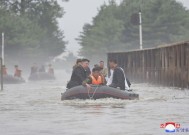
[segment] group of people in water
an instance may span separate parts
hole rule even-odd
[[[127,79],[124,70],[120,67],[118,66],[117,61],[116,59],[112,59],[108,61],[109,66],[110,70],[109,75],[108,77],[108,69],[104,67],[104,61],[100,61],[99,64],[95,64],[92,70],[92,73],[89,67],[89,65],[90,61],[87,59],[77,59],[76,64],[77,65],[74,65],[70,81],[68,82],[67,87],[68,89],[81,85],[85,86],[89,89],[91,88],[91,84],[94,85],[107,85],[111,87],[118,88],[121,90],[129,89],[131,85],[130,81]]]
[[[15,69],[14,73],[14,77],[16,77],[21,78],[22,74],[21,76],[22,70],[19,69],[18,65],[16,65],[14,67]],[[4,76],[8,75],[7,69],[5,65],[2,66],[3,70],[3,74]]]
[[[43,64],[39,69],[36,63],[35,62],[31,68],[31,72],[30,75],[37,74],[35,73],[42,72],[46,72],[45,67]],[[14,66],[15,70],[14,73],[14,77],[22,78],[22,70],[18,68],[20,67],[17,65]],[[48,65],[48,69],[47,73],[53,75],[54,75],[54,70],[51,64]],[[8,75],[7,68],[4,64],[2,67],[3,71],[3,75],[5,76]]]
[[[30,76],[31,75],[38,73],[45,73],[46,72],[45,65],[41,65],[41,66],[39,69],[36,63],[35,62],[31,68]],[[54,70],[51,63],[50,65],[49,63],[47,73],[51,75],[54,75]]]

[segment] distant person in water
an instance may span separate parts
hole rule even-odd
[[[84,80],[82,84],[85,86],[88,86],[86,87],[90,88],[90,84],[95,85],[105,85],[106,83],[105,78],[101,75],[100,70],[102,70],[98,67],[94,67],[92,70],[92,74],[85,80]]]
[[[73,71],[77,66],[80,66],[82,62],[82,59],[78,59],[77,58],[76,63],[73,67]]]
[[[3,71],[3,75],[9,75],[7,73],[7,69],[5,65],[2,66]]]
[[[38,67],[36,63],[35,62],[31,68],[31,72],[30,75],[32,75],[38,72]]]
[[[15,65],[15,70],[14,77],[17,77],[21,78],[21,74],[22,70],[19,69],[18,65]]]
[[[91,62],[87,59],[82,59],[81,65],[79,65],[73,70],[70,81],[68,82],[67,87],[69,89],[76,86],[82,85],[82,82],[88,77],[87,74],[89,74],[85,71],[89,68],[89,62]]]
[[[45,67],[44,65],[41,65],[40,69],[39,67],[39,72],[46,72]]]
[[[121,67],[118,66],[117,61],[118,60],[112,59],[109,61],[109,65],[112,70],[113,68],[113,72],[112,83],[108,86],[116,88],[120,88],[120,90],[122,90],[129,89],[130,85],[131,85],[127,78],[126,77],[124,71]]]
[[[54,75],[54,70],[52,66],[52,64],[47,65],[49,66],[48,70],[48,74],[53,75]]]

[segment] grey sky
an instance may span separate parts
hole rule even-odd
[[[98,13],[98,9],[104,2],[108,2],[108,0],[71,0],[68,2],[61,2],[63,0],[58,0],[62,6],[63,6],[66,13],[62,19],[59,19],[59,24],[60,28],[64,31],[66,39],[69,43],[67,46],[67,50],[77,53],[78,52],[80,47],[75,39],[76,38],[78,37],[80,31],[81,33],[82,29],[82,28],[85,23],[90,23],[92,22],[92,18]],[[187,7],[189,7],[189,0],[176,0],[181,2]],[[118,2],[121,0],[117,0]]]
[[[85,23],[90,23],[92,22],[92,18],[97,14],[98,10],[97,10],[104,2],[105,1],[107,2],[108,0],[71,0],[68,2],[61,2],[61,4],[64,8],[65,12],[66,12],[63,18],[59,20],[59,24],[61,29],[64,30],[65,35],[66,39],[69,43],[67,46],[67,50],[71,51],[75,53],[78,52],[80,47],[75,39],[76,38],[78,37],[80,31],[81,33],[82,29],[82,28]],[[62,0],[58,0],[60,1]]]

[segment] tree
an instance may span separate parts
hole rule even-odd
[[[58,4],[56,0],[8,0],[10,1],[5,0],[1,0],[0,5],[0,10],[3,12],[0,12],[0,30],[5,31],[6,39],[6,48],[7,52],[6,53],[9,57],[12,55],[20,54],[21,57],[27,59],[32,59],[41,61],[48,60],[49,57],[53,57],[63,52],[65,47],[66,42],[64,40],[63,32],[58,27],[58,23],[56,19],[62,17],[64,13],[62,8]]]
[[[108,5],[104,4],[99,10],[98,14],[93,20],[92,24],[88,24],[83,27],[83,31],[80,35],[78,39],[79,42],[82,47],[80,53],[82,55],[92,58],[97,59],[106,55],[107,52],[116,51],[127,51],[139,48],[139,30],[138,25],[133,25],[131,21],[131,16],[139,11],[140,6],[142,10],[143,32],[143,40],[144,48],[154,47],[162,44],[169,43],[181,40],[184,40],[188,38],[188,33],[187,29],[189,24],[189,11],[184,8],[182,4],[177,2],[174,0],[132,0],[123,0],[119,6],[112,0]]]
[[[82,47],[81,51],[81,55],[83,55],[88,57],[91,59],[96,58],[98,53],[99,59],[102,59],[102,55],[107,52],[116,48],[115,44],[119,44],[121,35],[120,35],[123,30],[123,23],[122,21],[115,18],[117,7],[116,2],[115,4],[112,0],[110,5],[109,6],[105,5],[101,6],[99,13],[99,15],[94,18],[93,21],[93,25],[87,24],[84,25],[83,30],[83,31],[80,36],[77,40],[78,40]]]

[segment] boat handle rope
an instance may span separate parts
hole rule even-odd
[[[89,99],[93,99],[94,96],[96,92],[99,87],[100,86],[97,86],[94,91],[92,95],[93,96],[90,96],[89,91],[91,90],[87,89],[88,91],[88,95]]]

